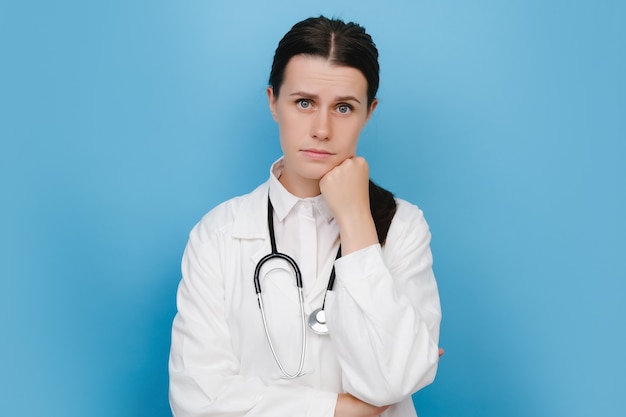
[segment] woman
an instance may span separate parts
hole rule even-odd
[[[410,395],[433,381],[437,369],[440,308],[429,245],[431,234],[420,210],[370,182],[367,161],[355,155],[359,136],[377,106],[376,94],[379,82],[378,52],[371,38],[360,25],[319,17],[298,22],[281,40],[275,54],[267,92],[271,113],[278,124],[283,155],[271,168],[269,180],[250,194],[229,200],[210,211],[193,229],[183,258],[182,279],[178,293],[178,313],[174,319],[170,360],[170,402],[175,416],[416,416]],[[278,251],[294,259],[294,267],[286,257],[262,261],[263,256]],[[299,265],[303,287],[299,293],[294,276]]]

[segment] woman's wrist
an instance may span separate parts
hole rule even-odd
[[[389,406],[383,406],[381,407],[372,405],[360,400],[349,394],[338,394],[334,417],[377,417],[386,410]]]
[[[339,227],[340,238],[342,247],[342,254],[346,255],[372,245],[378,243],[378,238],[374,221],[369,211],[362,213],[355,213],[352,215],[348,215],[341,219],[336,219]]]

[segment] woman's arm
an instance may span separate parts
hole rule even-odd
[[[337,400],[334,417],[376,417],[383,413],[389,406],[374,406],[358,399],[350,394],[339,394]]]
[[[437,287],[432,270],[432,258],[430,250],[430,232],[419,208],[400,201],[387,238],[384,253],[377,243],[370,243],[371,237],[363,238],[365,233],[357,231],[360,227],[372,233],[368,219],[359,223],[348,220],[350,211],[361,213],[361,207],[366,204],[366,183],[367,163],[360,157],[344,162],[324,177],[319,185],[339,223],[342,247],[348,242],[353,250],[335,262],[337,278],[334,290],[327,295],[327,319],[332,341],[342,368],[344,386],[348,392],[369,403],[377,405],[391,404],[400,401],[432,381],[437,370],[439,327],[441,316]]]

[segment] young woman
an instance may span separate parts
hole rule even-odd
[[[279,128],[283,156],[271,167],[269,180],[249,194],[229,200],[210,211],[193,229],[182,261],[183,276],[177,296],[178,313],[174,319],[170,360],[170,402],[175,416],[416,416],[410,395],[434,380],[438,361],[438,343],[441,312],[429,245],[431,235],[420,209],[370,182],[367,161],[355,154],[360,133],[377,107],[376,94],[379,82],[378,52],[370,36],[357,24],[319,17],[298,22],[281,40],[276,51],[267,90],[269,108]]]

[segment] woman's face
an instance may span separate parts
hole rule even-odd
[[[281,147],[284,155],[284,169],[279,181],[292,193],[300,197],[307,197],[319,194],[319,180],[328,172],[346,159],[355,156],[359,135],[369,119],[377,104],[376,99],[368,109],[367,98],[367,80],[359,70],[349,67],[332,65],[326,58],[299,55],[291,58],[286,67],[279,96],[275,96],[270,86],[267,91],[271,112],[279,127]]]

